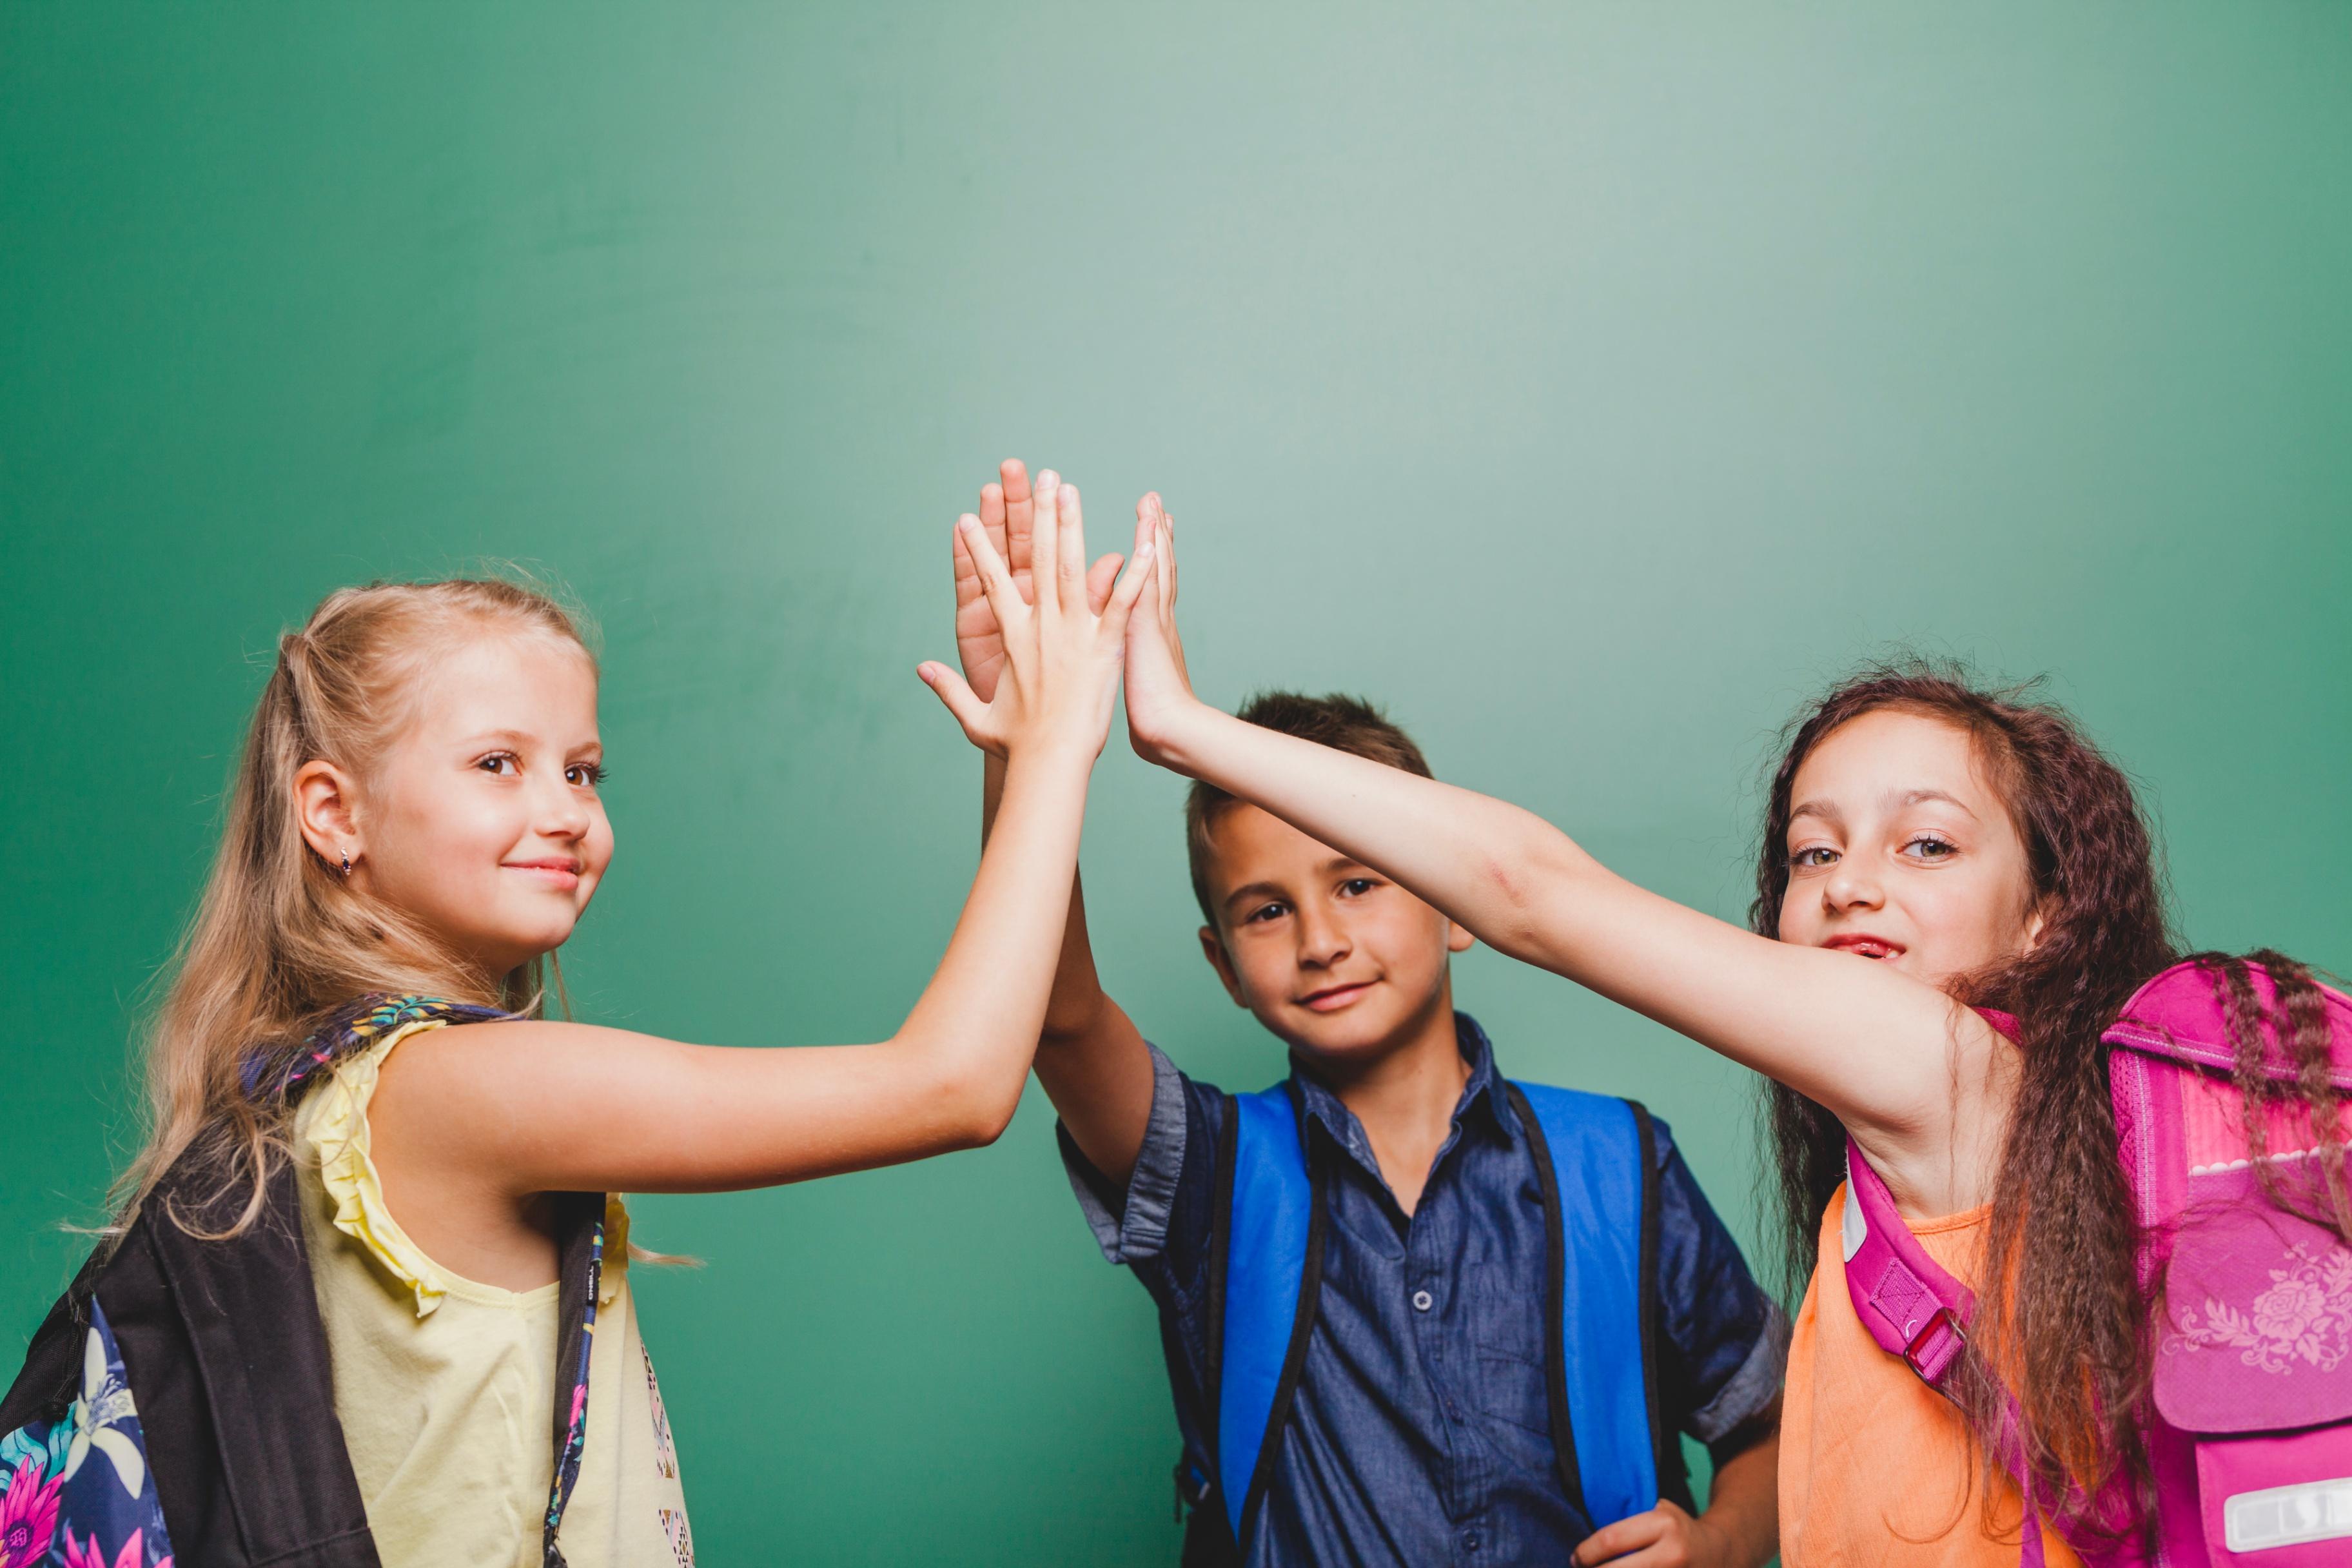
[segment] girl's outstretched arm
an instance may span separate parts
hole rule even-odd
[[[1173,616],[1176,566],[1170,531],[1159,529],[1156,583],[1130,621],[1127,696],[1130,738],[1145,758],[1230,792],[1390,876],[1499,952],[1562,974],[1822,1102],[1844,1121],[1906,1204],[1926,1213],[1970,1202],[1994,1148],[1957,1147],[1955,1135],[2001,1121],[1974,1114],[1986,1096],[2006,1096],[2011,1084],[1991,1028],[1931,984],[1842,952],[1771,941],[1644,889],[1612,873],[1552,825],[1514,805],[1242,722],[1197,700],[1186,681]]]
[[[1005,761],[1003,800],[971,892],[940,968],[901,1028],[880,1044],[788,1049],[735,1049],[694,1046],[611,1028],[538,1021],[446,1028],[410,1039],[388,1058],[372,1117],[378,1160],[403,1218],[474,1195],[571,1190],[690,1191],[751,1188],[896,1163],[992,1142],[1015,1111],[1038,1037],[1066,921],[1088,773],[1108,731],[1129,614],[1150,574],[1140,558],[1098,614],[1088,605],[1076,494],[1066,492],[1058,516],[1037,520],[1034,605],[1024,603],[1001,558],[971,518],[960,524],[1006,634],[1007,657],[987,703],[942,664],[920,669],[975,743]]]

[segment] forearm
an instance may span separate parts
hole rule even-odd
[[[1059,957],[1034,1061],[1037,1076],[1083,1153],[1112,1182],[1124,1182],[1134,1166],[1150,1122],[1153,1076],[1140,1033],[1101,987],[1093,960],[1085,911],[1082,879],[1074,869]],[[993,831],[1004,783],[1003,763],[991,754],[984,759],[982,830],[984,847]]]
[[[1717,1466],[1701,1521],[1722,1546],[1717,1561],[1723,1568],[1757,1568],[1778,1550],[1778,1505],[1777,1484],[1779,1437],[1777,1426],[1768,1436]]]
[[[1615,879],[1560,830],[1531,813],[1505,802],[1251,724],[1197,703],[1160,746],[1157,761],[1261,807],[1392,879],[1499,952],[1548,967],[1559,968],[1559,932],[1542,917],[1580,886]]]
[[[1045,1016],[1043,1036],[1047,1044],[1081,1036],[1092,1027],[1108,999],[1101,988],[1093,959],[1085,912],[1082,879],[1074,866],[1061,947]],[[982,840],[984,850],[992,834],[1004,787],[1005,762],[992,753],[983,753]]]
[[[909,1071],[947,1084],[950,1100],[967,1103],[982,1141],[993,1137],[1013,1114],[1040,1034],[1068,919],[1090,758],[1078,755],[1015,756],[1008,765],[976,877],[940,966],[890,1045],[909,1058]]]

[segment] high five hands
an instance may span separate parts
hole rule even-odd
[[[917,671],[941,699],[974,745],[1003,759],[1033,746],[1080,745],[1091,759],[1107,737],[1133,610],[1152,583],[1156,542],[1139,531],[1132,566],[1119,581],[1120,556],[1112,554],[1087,566],[1079,493],[1049,471],[1041,474],[1034,498],[1018,462],[1004,465],[1004,484],[983,490],[982,514],[960,517],[954,537],[958,641],[963,676],[933,660]]]
[[[1040,635],[1033,627],[1042,609],[1037,601],[1038,563],[1058,561],[1061,571],[1050,574],[1059,620],[1090,619],[1099,638],[1122,638],[1130,740],[1139,754],[1159,763],[1166,737],[1194,701],[1173,614],[1177,589],[1171,520],[1155,491],[1139,500],[1131,567],[1120,581],[1121,556],[1114,552],[1086,567],[1078,490],[1048,469],[1032,481],[1022,461],[1008,458],[1000,468],[1000,481],[982,487],[978,512],[960,518],[952,546],[956,603],[955,625],[962,679],[933,662],[919,671],[949,705],[975,745],[1002,757],[1006,747],[991,739],[992,721],[978,718],[993,709],[1001,680],[1014,660],[1005,628],[1014,626],[1013,643]],[[1107,736],[1109,707],[1107,689],[1095,746]]]

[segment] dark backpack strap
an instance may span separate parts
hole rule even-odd
[[[558,1352],[553,1422],[555,1475],[543,1523],[542,1545],[544,1568],[565,1568],[557,1540],[562,1520],[578,1478],[587,1436],[587,1405],[604,1240],[604,1194],[568,1193],[554,1195],[561,1274]]]
[[[1663,1308],[1659,1275],[1661,1199],[1652,1119],[1643,1103],[1628,1099],[1635,1121],[1642,1175],[1641,1297],[1641,1341],[1659,1496],[1690,1511],[1696,1511],[1679,1435],[1663,1417],[1660,1346],[1663,1336]]]
[[[1214,1484],[1218,1468],[1214,1448],[1221,1406],[1225,1299],[1240,1118],[1234,1097],[1224,1095],[1223,1122],[1214,1144],[1205,1289],[1204,1356],[1201,1371],[1199,1430],[1207,1447],[1200,1453],[1189,1449],[1180,1458],[1176,1479],[1180,1514],[1185,1524],[1180,1568],[1231,1568],[1242,1561],[1231,1522]]]
[[[1546,1261],[1544,1323],[1548,1399],[1558,1471],[1568,1500],[1580,1515],[1587,1511],[1578,1467],[1565,1375],[1565,1243],[1557,1174],[1549,1143],[1539,1120],[1517,1084],[1507,1081],[1507,1092],[1528,1138],[1542,1208],[1546,1237]]]
[[[208,1241],[187,1233],[174,1213],[202,1230],[224,1229],[243,1206],[244,1188],[189,1162],[160,1183],[97,1291],[115,1329],[154,1459],[156,1482],[178,1561],[211,1564],[281,1563],[307,1568],[380,1568],[365,1510],[335,1410],[331,1363],[303,1238],[296,1172],[282,1159],[266,1184],[263,1208],[250,1227],[232,1238]]]

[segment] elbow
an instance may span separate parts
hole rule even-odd
[[[991,1146],[1003,1135],[1017,1111],[1026,1075],[1025,1067],[1022,1077],[1009,1085],[976,1076],[953,1078],[940,1084],[935,1104],[935,1124],[939,1130],[940,1153]]]

